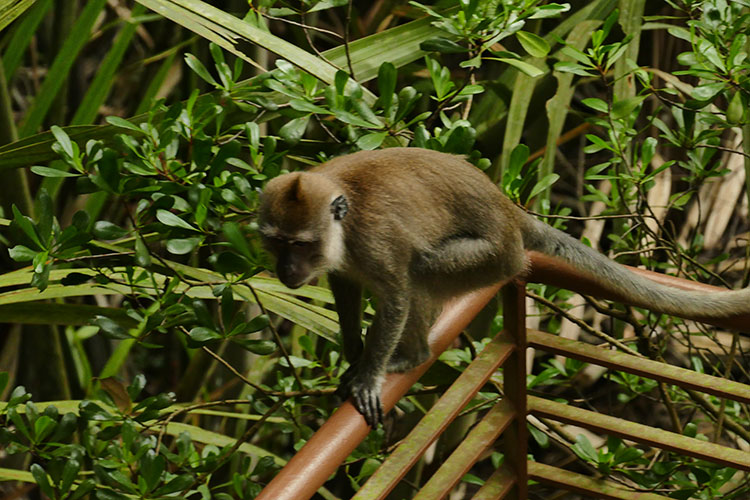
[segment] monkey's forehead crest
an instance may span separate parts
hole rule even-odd
[[[333,195],[339,191],[333,183],[321,175],[316,174],[295,172],[280,176],[270,181],[262,194],[260,213],[260,220],[261,226],[273,226],[284,232],[293,233],[322,223],[331,216],[329,206]]]

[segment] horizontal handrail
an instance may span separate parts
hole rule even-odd
[[[606,289],[590,277],[563,261],[559,259],[535,252],[528,252],[529,268],[525,276],[527,282],[542,283],[555,286],[583,294],[611,300],[625,304],[648,308],[648,304],[638,304],[630,303],[621,296]],[[661,284],[689,291],[708,292],[727,291],[727,289],[704,284],[629,266],[625,266],[631,271]],[[745,314],[723,319],[692,317],[686,319],[693,319],[708,324],[750,333],[750,314]]]

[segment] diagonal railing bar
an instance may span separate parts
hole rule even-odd
[[[431,443],[441,434],[510,354],[515,346],[508,341],[506,333],[501,332],[485,346],[475,359],[433,406],[389,457],[357,492],[351,500],[374,499],[385,498],[390,492],[422,456]]]
[[[493,473],[485,482],[480,489],[472,498],[472,500],[495,500],[504,498],[508,494],[515,483],[515,474],[507,466],[503,465],[496,469]]]
[[[469,433],[454,451],[416,495],[412,500],[433,500],[445,497],[484,453],[514,420],[519,420],[519,416],[515,412],[509,400],[505,398],[493,406],[483,418]],[[521,421],[525,422],[525,418],[520,418]]]
[[[713,443],[700,440],[664,430],[583,409],[533,396],[528,396],[528,404],[529,412],[536,415],[571,424],[580,426],[610,435],[614,435],[641,443],[731,467],[743,470],[750,471],[750,453]]]
[[[624,489],[609,481],[600,480],[537,462],[529,461],[528,466],[529,478],[559,487],[564,490],[581,493],[591,496],[592,495],[601,500],[667,500],[671,498],[648,492],[640,492]]]
[[[547,333],[528,329],[527,336],[529,346],[539,348],[547,352],[558,354],[606,367],[649,378],[714,395],[722,398],[726,398],[750,404],[750,386],[735,381],[700,373],[687,369],[652,360],[575,341]]]
[[[439,401],[404,442],[356,495],[356,499],[384,499],[394,486],[485,382],[497,365],[503,365],[505,398],[490,410],[422,489],[416,498],[433,500],[446,495],[503,430],[504,465],[485,482],[474,498],[480,500],[507,498],[515,500],[527,499],[527,479],[533,479],[565,489],[605,499],[659,500],[668,497],[623,489],[610,482],[597,480],[548,465],[527,461],[527,436],[525,415],[531,413],[739,469],[750,470],[750,454],[648,426],[526,395],[525,352],[527,345],[574,358],[746,403],[750,401],[750,387],[741,384],[621,353],[567,340],[525,328],[525,286],[511,282],[504,289],[505,336],[494,339]],[[350,402],[345,402],[256,498],[263,500],[302,500],[310,498],[371,430]],[[432,358],[409,373],[388,375],[381,398],[386,411],[390,410],[497,291],[499,285],[465,295],[447,305],[430,333]],[[559,260],[529,251],[529,268],[523,279],[548,284],[606,299],[627,303],[592,279]],[[723,289],[637,269],[630,269],[664,285],[709,292]],[[750,314],[724,319],[691,318],[705,323],[750,333]],[[646,308],[649,304],[629,304]],[[447,408],[450,401],[456,408]]]
[[[350,401],[346,401],[341,406],[305,444],[263,490],[255,500],[304,500],[310,498],[325,482],[368,434],[371,429]],[[385,411],[389,411],[452,342],[486,304],[497,292],[502,284],[494,286],[474,291],[452,301],[446,305],[430,332],[429,341],[432,355],[430,359],[418,367],[406,373],[388,374],[381,397]]]

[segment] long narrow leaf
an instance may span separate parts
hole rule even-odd
[[[10,80],[12,78],[22,59],[23,55],[27,49],[38,27],[47,11],[52,5],[52,0],[37,0],[33,6],[15,28],[9,42],[6,50],[2,57],[2,61],[6,76]]]
[[[562,131],[574,91],[572,83],[574,77],[573,73],[554,71],[553,74],[557,80],[557,92],[546,104],[549,127],[548,128],[545,154],[538,171],[538,179],[542,179],[553,173],[557,143]],[[585,21],[574,28],[566,39],[567,44],[580,50],[586,45],[594,29],[599,25],[601,21]],[[563,54],[557,54],[558,59],[564,61],[572,58]],[[549,195],[549,189],[542,194],[542,199],[547,199]]]
[[[0,31],[2,30],[31,6],[35,0],[11,0],[0,6]]]
[[[36,95],[36,99],[26,115],[23,125],[19,128],[19,135],[23,138],[35,133],[42,124],[61,86],[68,76],[70,70],[77,56],[89,38],[91,29],[100,13],[106,4],[106,0],[89,0],[85,6],[53,63],[39,91]]]
[[[357,40],[350,44],[350,51],[356,76],[359,82],[364,82],[377,76],[377,70],[383,62],[391,62],[398,68],[422,57],[425,53],[418,47],[422,42],[443,33],[429,23],[429,19],[421,19]],[[0,148],[0,169],[23,167],[29,165],[45,163],[57,158],[50,148],[54,139],[48,131],[26,138]],[[64,127],[65,132],[74,140],[82,144],[91,139],[107,140],[112,138],[118,130],[109,124],[99,126]],[[326,58],[339,65],[345,64],[345,56],[343,47],[338,47],[322,53]],[[130,122],[137,123],[146,119],[145,113],[130,118]],[[199,34],[200,24],[194,24],[195,32]],[[249,79],[239,85],[249,84]]]

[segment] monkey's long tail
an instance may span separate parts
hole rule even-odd
[[[524,220],[524,248],[562,259],[577,269],[586,273],[592,277],[603,287],[621,296],[627,301],[656,311],[685,317],[700,318],[721,318],[750,313],[750,288],[734,291],[708,292],[697,292],[681,290],[660,284],[631,271],[565,233],[543,223],[528,215]]]

